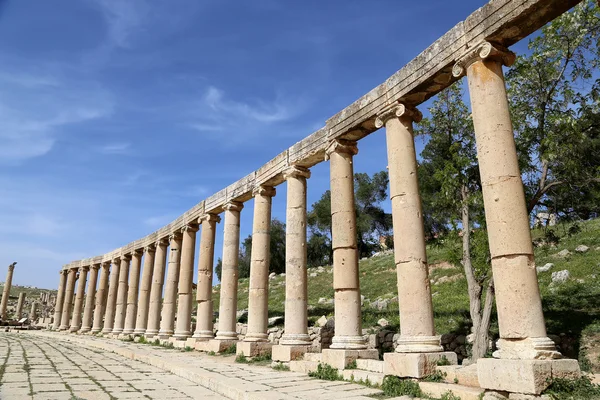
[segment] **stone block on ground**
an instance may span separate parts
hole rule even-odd
[[[290,361],[289,363],[290,371],[294,372],[298,372],[307,374],[311,372],[316,371],[320,363],[317,361],[313,361],[298,360],[294,361]]]
[[[255,357],[268,354],[271,354],[273,345],[268,342],[248,342],[242,341],[237,343],[236,354],[239,355],[243,355],[246,357]]]
[[[357,359],[356,361],[357,365],[357,369],[374,372],[381,373],[383,373],[383,361],[372,359]]]
[[[288,362],[300,359],[309,351],[310,346],[300,346],[290,345],[292,346],[284,345],[276,345],[272,347],[272,360],[280,362]]]
[[[379,353],[377,349],[365,350],[354,350],[332,349],[326,349],[322,351],[322,362],[340,370],[344,369],[351,363],[359,359],[379,359]]]
[[[356,369],[351,370],[347,369],[342,371],[342,374],[345,380],[360,382],[359,381],[365,382],[369,382],[372,384],[382,385],[385,374],[381,373]]]
[[[208,341],[202,342],[197,342],[195,346],[196,350],[205,352],[209,353],[212,352],[217,353],[221,353],[229,348],[233,345],[237,344],[238,342],[234,340],[221,340],[213,339]]]
[[[580,377],[580,371],[579,366],[576,360],[565,359],[559,360],[521,360],[499,359],[481,359],[477,361],[478,373],[478,378],[481,388],[518,393],[538,395],[548,387],[550,381],[554,378],[559,378],[574,379]]]
[[[473,364],[466,366],[455,365],[443,366],[437,366],[436,369],[446,375],[444,379],[447,383],[456,383],[465,386],[476,387],[480,387],[479,384],[477,372],[477,364]]]
[[[452,364],[457,364],[457,355],[453,352],[438,352],[434,353],[388,353],[384,354],[384,375],[392,375],[400,377],[409,377],[419,379],[432,374],[436,371],[437,364],[441,359],[446,358]]]
[[[320,353],[314,353],[310,352],[305,354],[303,359],[306,361],[314,361],[321,362],[322,358],[322,354]]]
[[[462,400],[480,400],[483,393],[484,393],[484,389],[465,386],[454,384],[431,382],[419,382],[420,389],[426,394],[434,398],[440,398],[449,392],[451,392],[454,396],[458,397]]]

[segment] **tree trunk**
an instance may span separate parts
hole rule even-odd
[[[474,362],[479,358],[483,358],[486,354],[488,350],[489,336],[489,330],[491,322],[491,315],[494,303],[494,299],[495,295],[493,278],[491,278],[488,285],[486,293],[484,309],[483,310],[481,321],[478,327],[474,329],[474,339],[472,351],[472,361]]]

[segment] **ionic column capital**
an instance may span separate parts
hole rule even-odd
[[[154,253],[156,250],[156,244],[150,244],[146,246],[145,246],[143,250],[143,251],[145,254],[150,253]]]
[[[162,247],[167,247],[169,244],[169,238],[162,238],[158,240],[154,243],[155,248]]]
[[[176,231],[171,233],[168,238],[169,242],[173,241],[174,240],[181,240],[182,238],[182,234],[181,229],[180,231]]]
[[[142,257],[143,255],[144,249],[142,248],[138,249],[136,249],[132,251],[131,256],[134,257]]]
[[[119,256],[120,257],[116,257],[112,260],[112,264],[115,264],[120,265],[120,263],[121,257]]]
[[[91,269],[95,271],[98,271],[99,270],[101,265],[99,264],[95,264],[91,266]]]
[[[390,119],[397,118],[410,118],[414,122],[420,122],[422,119],[422,114],[417,108],[408,106],[404,104],[400,103],[389,108],[378,115],[375,122],[375,127],[379,129],[385,125]]]
[[[203,224],[204,222],[211,223],[219,223],[221,222],[221,218],[219,215],[215,214],[206,214],[198,218],[198,222],[199,224]]]
[[[120,260],[121,262],[126,261],[130,261],[132,257],[132,253],[130,254],[125,254],[121,255]]]
[[[325,153],[325,161],[329,160],[332,153],[345,154],[349,154],[353,156],[358,154],[358,148],[356,142],[342,139],[334,139],[329,143]]]
[[[64,269],[60,271],[59,274],[62,275],[68,275],[69,271],[68,269]]]
[[[283,173],[283,177],[286,181],[290,178],[302,178],[309,179],[311,176],[311,171],[307,168],[295,165],[293,165],[284,170]]]
[[[240,202],[232,201],[223,206],[224,210],[227,211],[240,211],[244,208],[244,204]]]
[[[276,190],[274,187],[270,186],[263,185],[259,185],[253,189],[252,196],[254,197],[259,196],[270,197],[274,197],[276,194]]]
[[[90,266],[82,266],[79,268],[79,272],[88,272],[90,268]]]
[[[186,225],[181,228],[181,232],[182,234],[188,232],[197,232],[199,229],[198,225],[194,223],[191,223]]]
[[[452,72],[454,77],[459,78],[465,75],[468,67],[475,62],[486,59],[490,59],[499,61],[506,66],[510,66],[515,62],[516,58],[515,53],[500,45],[485,41],[472,47],[460,57],[458,59],[453,67]]]

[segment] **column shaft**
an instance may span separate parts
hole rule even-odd
[[[96,295],[96,289],[99,267],[100,269],[100,264],[91,266],[91,272],[86,295],[85,304],[81,328],[80,332],[84,333],[90,331],[92,327],[92,311],[94,307],[94,303]]]
[[[335,335],[332,340],[331,349],[367,349],[362,333],[361,302],[359,278],[354,189],[353,158],[358,152],[356,145],[352,142],[337,140],[330,144],[327,153],[330,160],[331,202],[332,224],[332,239],[334,271],[333,284],[335,292]]]
[[[270,238],[271,220],[272,198],[275,194],[275,188],[264,186],[260,186],[254,190],[254,212],[252,242],[251,257],[249,291],[248,314],[248,330],[244,340],[254,342],[268,340],[268,280],[270,261]]]
[[[127,296],[127,300],[125,322],[123,332],[123,334],[133,334],[135,327],[135,323],[137,315],[138,300],[140,275],[142,256],[143,254],[141,250],[133,251],[129,276]]]
[[[104,325],[102,332],[105,333],[112,333],[114,325],[116,308],[118,288],[119,284],[120,264],[120,259],[115,259],[112,263],[112,267],[110,273],[110,277],[105,314]]]
[[[165,240],[159,240],[156,244],[156,250],[153,269],[152,285],[150,295],[150,301],[148,315],[148,322],[146,332],[146,336],[150,337],[158,334],[160,327],[162,298],[165,276],[166,262],[168,242]]]
[[[165,291],[161,317],[160,331],[159,335],[164,338],[172,336],[174,331],[175,306],[177,299],[177,293],[180,270],[181,252],[182,238],[181,234],[178,232],[170,236],[170,246],[169,259]]]
[[[239,258],[240,214],[243,204],[238,202],[229,202],[225,207],[223,257],[222,261],[221,288],[218,329],[216,339],[221,340],[237,340],[237,333],[236,329],[237,315],[238,264]]]
[[[307,235],[306,211],[307,201],[307,180],[310,176],[310,171],[305,168],[294,166],[284,172],[284,177],[287,181],[286,241],[286,288],[285,311],[285,332],[280,341],[280,345],[307,345],[311,343],[308,333],[308,313],[307,308],[308,304],[307,265],[307,249],[306,245]]]
[[[127,304],[128,286],[129,272],[131,259],[131,255],[125,255],[121,257],[121,263],[119,273],[119,278],[117,296],[115,315],[114,325],[112,333],[117,335],[123,332],[126,313]]]
[[[67,277],[68,273],[66,270],[61,270],[59,273],[60,276],[59,281],[59,285],[56,299],[53,326],[54,331],[60,329],[61,324],[62,310],[66,288]]]
[[[96,293],[95,302],[95,307],[94,311],[92,333],[97,333],[101,331],[103,326],[103,320],[105,315],[106,307],[107,296],[109,275],[110,273],[110,263],[102,263],[101,268],[100,279]]]
[[[0,303],[0,312],[2,320],[6,321],[8,319],[7,314],[7,307],[11,289],[14,270],[16,263],[12,263],[8,268],[7,276],[5,282],[3,290],[2,299]]]
[[[207,214],[199,220],[202,227],[198,267],[197,302],[197,322],[195,331],[193,337],[208,340],[214,338],[213,327],[213,310],[212,291],[214,252],[215,245],[216,225],[220,220],[219,215]]]
[[[491,58],[477,59],[467,68],[467,72],[476,140],[490,250],[491,254],[500,334],[498,345],[501,350],[494,355],[503,358],[539,358],[540,354],[546,355],[556,353],[554,344],[547,337],[537,278],[528,216],[514,138],[501,61]]]
[[[19,292],[18,302],[17,304],[15,316],[16,316],[15,320],[20,320],[23,312],[23,307],[26,296],[26,294],[25,292],[21,292],[20,294]]]
[[[77,290],[73,312],[73,315],[70,328],[70,332],[74,332],[78,331],[81,327],[82,315],[83,304],[85,293],[86,284],[89,268],[90,267],[86,266],[79,269],[79,277],[77,285]]]
[[[69,329],[70,325],[70,321],[73,299],[77,270],[75,269],[70,269],[68,273],[65,294],[63,302],[60,330],[65,330]]]
[[[193,224],[185,226],[182,232],[183,236],[182,243],[180,269],[180,273],[178,285],[177,319],[177,323],[174,337],[180,340],[186,339],[191,336],[192,292],[194,265],[196,234],[198,229],[197,224]]]
[[[150,294],[152,283],[153,273],[155,258],[155,246],[149,246],[144,249],[144,261],[139,298],[137,315],[134,334],[145,334],[147,327],[150,298]]]
[[[433,352],[442,351],[439,337],[435,336],[433,317],[433,309],[428,269],[422,207],[417,172],[417,163],[413,132],[413,120],[421,121],[421,113],[414,109],[407,109],[404,105],[400,105],[377,120],[377,126],[382,126],[385,122],[387,143],[390,186],[394,232],[394,247],[399,303],[401,336],[398,341],[397,352]]]

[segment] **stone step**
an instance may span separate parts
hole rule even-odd
[[[385,376],[383,373],[361,370],[357,369],[351,370],[345,369],[347,370],[340,371],[342,374],[344,379],[350,381],[354,380],[356,382],[361,381],[365,382],[369,381],[372,385],[373,384],[381,385]]]
[[[309,372],[316,371],[318,366],[320,362],[318,361],[295,360],[289,362],[290,371],[294,372],[298,372],[308,374]]]
[[[305,361],[314,361],[321,362],[322,353],[305,353],[303,359]]]
[[[451,392],[462,400],[480,400],[482,395],[486,391],[483,389],[477,388],[455,384],[428,382],[419,382],[419,385],[424,394],[436,398],[440,398],[449,392]]]
[[[384,362],[379,360],[367,359],[357,359],[356,361],[357,369],[361,370],[374,372],[379,373],[383,373],[383,368]]]
[[[473,364],[468,366],[451,365],[447,366],[440,366],[436,367],[436,369],[446,375],[445,376],[444,381],[448,383],[458,384],[464,386],[468,386],[478,388],[480,387],[478,379],[477,370],[477,364]]]

